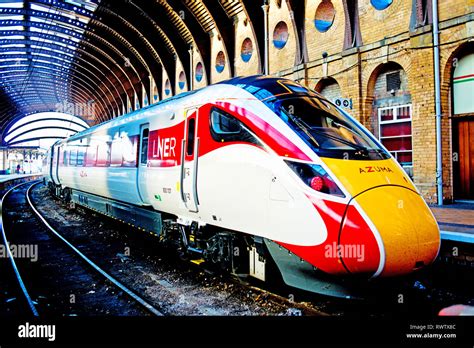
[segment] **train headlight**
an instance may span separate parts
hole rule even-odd
[[[288,166],[301,178],[306,185],[310,187],[314,190],[323,193],[344,197],[344,195],[340,189],[334,181],[324,169],[322,166],[315,164],[310,164],[298,162],[289,161],[285,161]]]
[[[324,188],[324,179],[319,176],[316,176],[311,179],[310,184],[311,188],[312,188],[317,191],[322,191]]]

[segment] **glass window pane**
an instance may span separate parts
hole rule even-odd
[[[218,134],[236,134],[240,133],[241,129],[240,125],[238,121],[218,112],[215,109],[212,113],[211,118],[213,130]]]
[[[400,122],[402,123],[397,123],[387,124],[381,125],[380,130],[381,128],[381,137],[403,136],[406,136],[411,135],[411,122]]]
[[[147,128],[142,130],[142,135],[141,154],[141,164],[145,165],[147,164],[148,156],[148,147],[149,129]]]
[[[403,165],[410,165],[413,163],[412,158],[412,152],[400,152],[397,157],[398,161]]]
[[[78,151],[77,158],[77,165],[79,166],[83,166],[84,164],[85,153],[85,149],[84,148],[80,148]]]
[[[398,108],[397,113],[397,119],[410,119],[411,117],[411,111],[409,106],[406,106]]]
[[[393,119],[393,109],[382,109],[384,110],[380,110],[380,120],[383,122],[388,121],[392,121]]]
[[[97,162],[97,146],[90,146],[87,148],[86,161],[86,166],[95,166]]]
[[[188,156],[192,156],[194,154],[194,150],[195,130],[195,124],[196,126],[195,119],[193,118],[189,120],[188,127],[188,131],[187,150],[187,154]]]
[[[410,137],[398,137],[400,138],[382,139],[382,141],[383,145],[390,151],[401,151],[412,150],[412,138]]]
[[[77,149],[74,149],[70,151],[69,164],[69,165],[74,166],[76,166],[77,162]]]

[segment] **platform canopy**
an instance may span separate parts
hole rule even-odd
[[[190,46],[199,55],[206,80],[215,64],[211,58],[211,34],[217,32],[229,57],[235,56],[235,17],[244,11],[257,36],[256,53],[261,58],[264,41],[262,0],[24,0],[0,0],[0,145],[5,145],[4,135],[17,120],[35,113],[56,111],[70,113],[81,117],[91,125],[105,121],[163,98],[161,86],[167,85],[175,95],[176,80],[184,78],[185,82],[189,83],[193,73],[191,63]],[[290,5],[304,3],[298,0],[288,0]],[[184,76],[176,73],[178,65],[184,72]]]

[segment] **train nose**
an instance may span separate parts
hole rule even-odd
[[[356,202],[365,214],[371,228],[376,239],[379,251],[379,264],[375,273],[376,276],[392,276],[406,274],[433,262],[437,256],[440,245],[440,237],[439,228],[436,221],[428,207],[420,195],[409,189],[399,186],[384,186],[369,190],[355,197]],[[344,225],[341,231],[341,245],[346,240],[353,240],[349,234],[349,230]],[[368,254],[372,250],[366,250]]]

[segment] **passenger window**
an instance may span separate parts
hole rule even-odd
[[[98,146],[96,145],[89,145],[91,146],[87,147],[86,154],[86,158],[85,160],[86,166],[92,167],[96,166],[97,162],[97,158]]]
[[[76,166],[77,164],[77,149],[75,149],[70,151],[69,164],[71,166]]]
[[[245,142],[254,144],[259,146],[263,145],[259,141],[244,124],[234,117],[219,109],[215,108],[211,109],[210,121],[211,137],[218,142]]]
[[[97,158],[96,165],[101,167],[105,167],[110,165],[110,144],[107,142],[102,142],[98,145]]]
[[[77,166],[84,166],[85,150],[86,149],[82,148],[78,150],[77,155]]]
[[[141,148],[141,152],[140,157],[141,164],[145,165],[147,164],[148,156],[148,147],[149,133],[149,129],[147,128],[142,130]]]
[[[118,167],[122,166],[123,158],[122,139],[119,134],[120,133],[117,133],[113,140],[111,145],[110,166],[114,167]]]
[[[195,134],[196,122],[194,118],[190,119],[189,118],[188,127],[188,132],[187,147],[187,151],[186,151],[188,156],[192,156],[194,152],[195,136]]]

